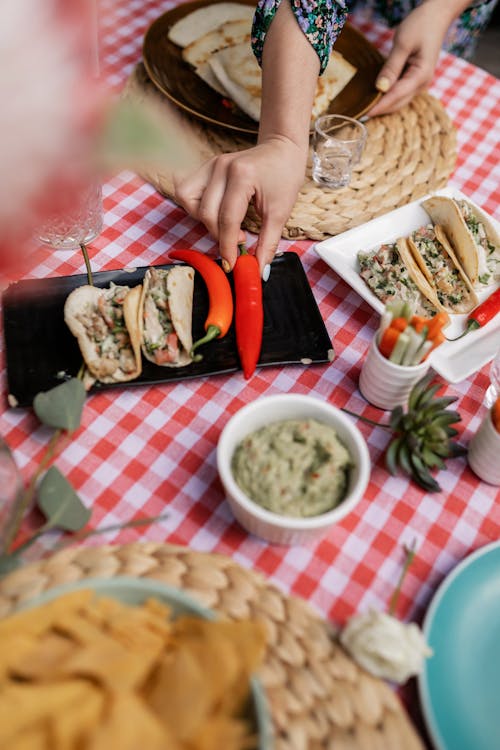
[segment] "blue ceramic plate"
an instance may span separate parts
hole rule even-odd
[[[173,618],[183,615],[191,615],[209,619],[215,619],[216,615],[213,611],[205,608],[189,597],[183,591],[151,579],[121,576],[108,579],[85,579],[55,587],[23,603],[18,610],[39,606],[61,595],[80,589],[91,589],[101,596],[113,597],[126,604],[133,605],[139,605],[149,598],[154,597],[170,606]],[[272,750],[271,727],[266,698],[259,680],[253,676],[251,680],[251,693],[250,704],[248,709],[249,715],[255,726],[256,741],[255,750]]]
[[[423,713],[436,750],[499,750],[500,746],[500,542],[495,542],[478,550],[461,562],[441,584],[426,615],[423,628],[426,639],[435,654],[426,661],[424,670],[418,681]]]

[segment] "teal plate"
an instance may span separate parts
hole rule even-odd
[[[426,661],[424,671],[417,679],[424,717],[436,750],[499,750],[500,746],[500,542],[495,542],[476,551],[458,564],[440,586],[430,606],[424,621],[423,630],[427,641],[435,654]]]
[[[173,618],[183,615],[190,615],[208,619],[216,619],[216,613],[200,605],[181,590],[151,579],[125,576],[118,576],[110,579],[89,578],[55,587],[25,602],[16,609],[18,611],[42,605],[64,594],[83,589],[92,589],[99,596],[113,597],[128,605],[139,605],[149,598],[153,597],[170,606]],[[256,677],[251,677],[250,703],[248,709],[248,716],[255,726],[256,743],[255,750],[273,750],[271,721],[266,698],[260,682]]]

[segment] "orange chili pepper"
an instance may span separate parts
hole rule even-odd
[[[493,405],[492,410],[492,420],[496,430],[500,433],[500,397],[498,397]]]
[[[262,284],[258,262],[255,256],[248,254],[244,246],[240,245],[241,254],[237,258],[233,271],[235,290],[235,326],[237,347],[245,379],[249,379],[255,370],[261,350],[264,318],[262,299]]]
[[[231,324],[233,316],[233,302],[231,288],[226,275],[219,265],[213,259],[198,251],[192,250],[176,250],[169,253],[169,258],[182,261],[192,266],[202,277],[207,287],[209,298],[209,310],[204,326],[206,335],[195,342],[191,350],[191,355],[197,347],[214,339],[225,336]],[[198,362],[202,355],[197,355],[194,360]]]

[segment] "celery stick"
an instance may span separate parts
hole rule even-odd
[[[425,339],[425,335],[418,333],[412,326],[408,326],[405,331],[409,337],[409,343],[401,363],[402,365],[409,366],[415,364],[415,358]]]
[[[381,317],[378,332],[380,337],[381,337],[386,328],[389,326],[393,318],[392,313],[386,309],[382,314]]]
[[[433,341],[425,341],[417,352],[413,364],[415,365],[420,364],[424,358],[433,346]]]
[[[409,337],[405,332],[401,332],[397,340],[396,344],[389,358],[390,361],[396,364],[401,364],[402,359],[404,356],[407,347],[409,343]]]

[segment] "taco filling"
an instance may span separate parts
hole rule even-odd
[[[111,283],[110,288],[102,289],[90,286],[82,286],[72,292],[67,298],[64,311],[66,324],[77,338],[86,364],[91,374],[97,379],[103,382],[116,382],[128,380],[139,376],[141,368],[137,324],[137,312],[141,290],[140,286],[133,289]]]
[[[479,268],[478,281],[483,284],[489,284],[495,279],[500,277],[500,248],[491,241],[489,237],[484,224],[473,211],[470,205],[464,200],[456,200],[456,203],[478,250]]]
[[[439,228],[429,224],[413,232],[410,238],[410,246],[414,252],[415,258],[427,280],[435,288],[439,302],[445,309],[455,313],[464,313],[472,309],[477,303],[477,299],[468,281],[453,255],[452,250],[444,245],[445,239],[440,232]]]
[[[149,268],[145,275],[143,297],[140,310],[141,330],[141,345],[145,357],[156,364],[164,366],[184,366],[192,361],[190,353],[192,345],[191,326],[194,271],[186,267],[176,266],[171,269]]]
[[[437,300],[433,301],[424,295],[411,276],[407,266],[403,260],[397,245],[393,244],[384,244],[374,251],[366,253],[358,252],[358,258],[360,269],[360,275],[368,286],[383,304],[395,299],[408,302],[411,306],[415,314],[427,317],[433,316],[437,312],[438,306]],[[425,279],[421,279],[421,286],[426,283]]]

